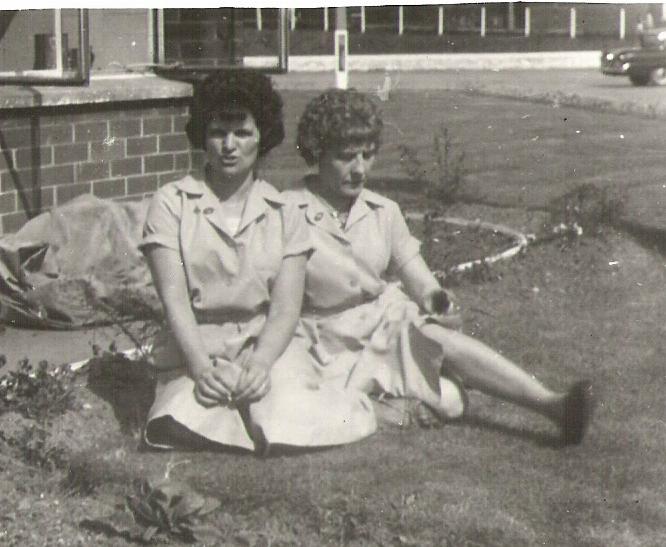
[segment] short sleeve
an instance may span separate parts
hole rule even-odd
[[[164,187],[154,195],[149,206],[143,230],[143,238],[138,248],[143,252],[149,245],[154,244],[178,251],[179,251],[179,234],[180,216],[178,204],[178,197],[175,192],[167,187]]]
[[[391,205],[390,210],[390,235],[391,239],[390,244],[391,256],[389,264],[389,270],[396,274],[406,263],[419,254],[420,250],[420,241],[413,236],[410,232],[403,215],[396,203]]]
[[[294,256],[305,254],[309,254],[314,248],[306,221],[304,211],[293,202],[288,199],[286,204],[283,208],[284,236],[284,248],[283,257]]]

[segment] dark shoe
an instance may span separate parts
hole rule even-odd
[[[561,427],[562,441],[564,445],[577,445],[581,443],[584,437],[593,413],[593,401],[592,384],[588,381],[581,381],[574,384],[570,389],[566,397],[564,405],[564,415]]]

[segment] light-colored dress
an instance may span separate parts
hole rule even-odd
[[[285,257],[310,253],[311,240],[302,216],[268,183],[257,179],[251,190],[238,229],[232,234],[221,216],[219,200],[202,180],[188,176],[163,187],[155,194],[147,215],[141,247],[159,245],[178,251],[185,271],[191,303],[202,339],[211,360],[231,374],[238,374],[246,355],[252,348],[265,323],[270,301],[271,287]],[[376,431],[376,423],[370,402],[363,393],[322,382],[318,364],[309,352],[307,340],[295,337],[270,371],[271,390],[264,398],[241,409],[221,405],[210,408],[200,405],[193,396],[194,383],[188,375],[173,336],[166,328],[156,339],[154,357],[159,376],[155,401],[149,413],[145,439],[150,445],[165,446],[172,444],[156,435],[165,420],[173,420],[195,434],[217,443],[248,449],[263,448],[267,445],[324,446],[356,441]]]
[[[442,389],[448,381],[440,379],[443,357],[442,346],[423,334],[421,327],[431,320],[401,289],[399,283],[386,281],[420,252],[420,242],[411,235],[397,203],[364,188],[350,211],[346,224],[341,228],[322,203],[304,185],[285,192],[299,206],[310,229],[314,250],[307,264],[304,307],[298,331],[299,336],[306,338],[321,368],[340,385],[372,393],[419,399],[438,411],[443,416],[448,415],[451,407],[461,408],[462,400],[452,401],[446,397],[460,398],[457,390],[442,397]]]

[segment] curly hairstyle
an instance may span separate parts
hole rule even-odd
[[[257,71],[245,69],[237,70],[223,70],[212,74],[195,88],[190,119],[186,127],[186,132],[192,146],[201,149],[205,149],[206,130],[208,123],[215,118],[227,119],[231,110],[246,109],[252,114],[260,134],[259,156],[263,156],[284,140],[283,105],[281,97],[273,88],[270,78]]]
[[[379,148],[383,123],[379,109],[368,95],[353,89],[345,90],[329,89],[309,102],[304,111],[299,122],[296,146],[299,152],[309,166],[315,165],[327,149],[352,144],[370,143]]]

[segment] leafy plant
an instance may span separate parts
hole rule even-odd
[[[37,423],[32,423],[29,425],[25,426],[17,436],[11,437],[5,437],[4,433],[0,431],[0,437],[12,448],[16,451],[23,461],[29,465],[43,469],[51,472],[57,469],[63,469],[67,463],[67,455],[65,450],[61,447],[55,446],[50,443],[50,436],[48,426]]]
[[[47,361],[41,361],[35,370],[28,360],[24,359],[18,363],[17,371],[10,371],[0,377],[0,412],[15,411],[27,418],[39,421],[48,420],[69,410],[75,408],[74,383],[75,373],[65,366],[57,367],[50,367]],[[6,365],[6,360],[5,356],[0,356],[0,369]]]
[[[422,161],[417,150],[412,147],[403,144],[399,146],[401,157],[400,161],[408,177],[416,183],[425,183],[427,196],[435,200],[435,209],[441,213],[458,199],[460,191],[464,183],[464,165],[465,155],[464,150],[458,150],[456,144],[450,134],[448,129],[444,124],[440,124],[433,136],[432,156],[429,161]]]
[[[622,217],[624,210],[624,199],[607,186],[602,188],[591,183],[585,183],[577,186],[570,191],[550,202],[547,208],[549,213],[552,227],[550,236],[563,237],[570,243],[582,235],[602,236],[609,227],[617,225]]]
[[[219,529],[203,523],[203,518],[220,507],[220,502],[213,498],[202,496],[181,483],[167,478],[154,486],[147,480],[139,480],[135,482],[133,494],[126,497],[124,505],[117,511],[109,516],[97,519],[83,521],[82,526],[111,535],[121,536],[131,541],[148,543],[159,538],[173,539],[189,542],[197,541],[216,545],[223,539],[223,532]]]

